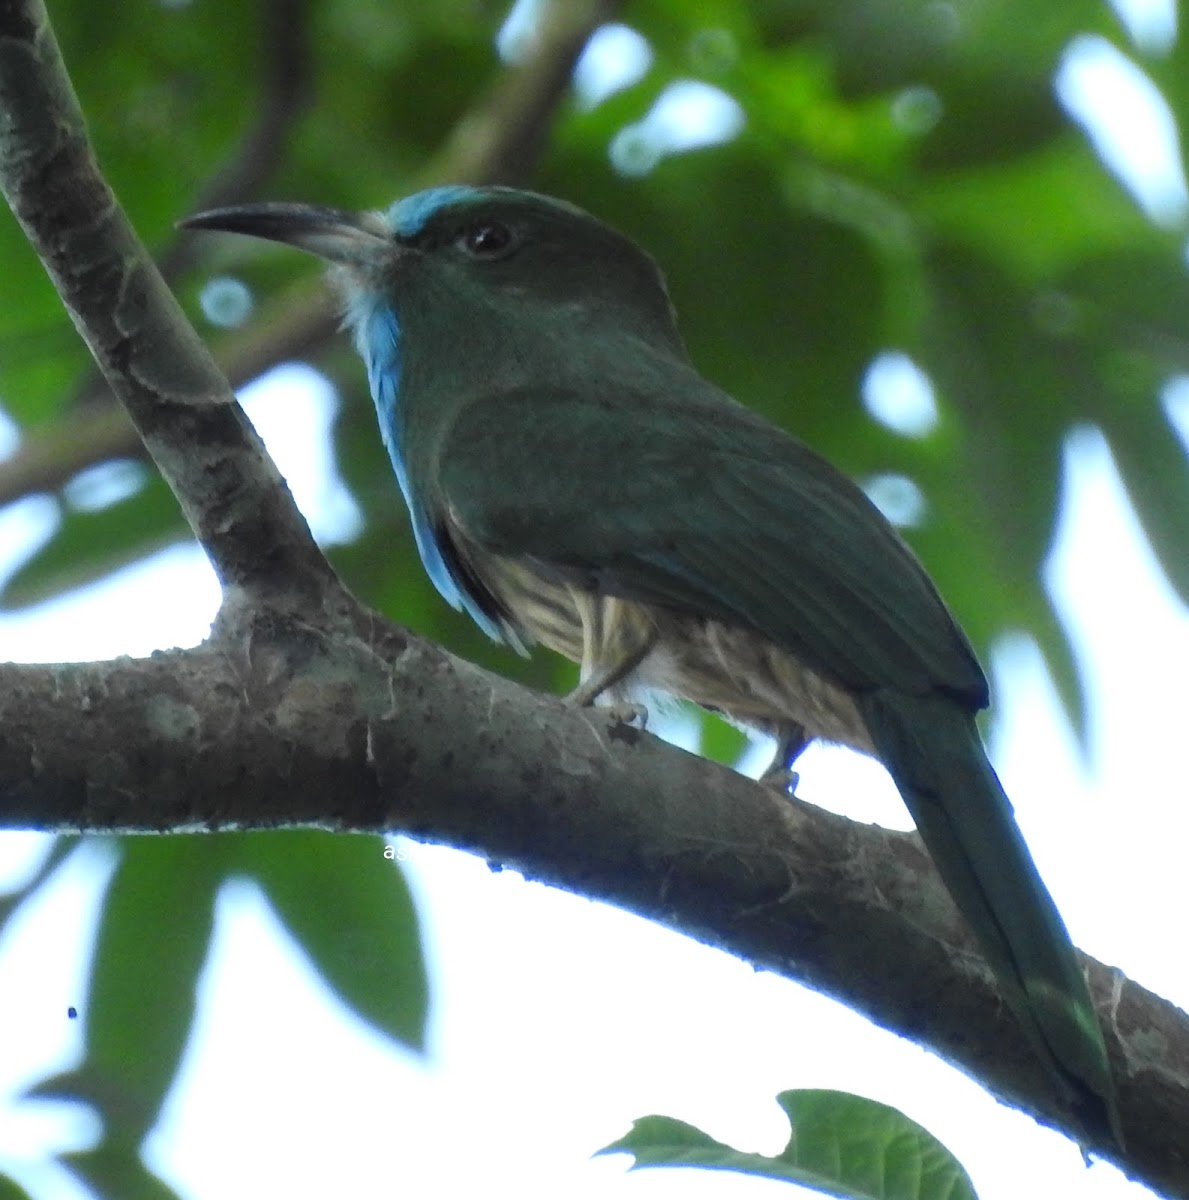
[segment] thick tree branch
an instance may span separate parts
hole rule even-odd
[[[841,1000],[878,1023],[937,1051],[1009,1101],[1073,1136],[1069,1124],[916,837],[861,825],[792,801],[593,711],[577,711],[474,668],[360,609],[318,627],[268,613],[234,637],[146,660],[81,665],[0,667],[0,825],[10,828],[129,832],[308,825],[337,830],[393,830],[465,849],[537,879],[638,912]],[[1090,962],[1091,981],[1118,1076],[1128,1155],[1101,1148],[1131,1174],[1170,1195],[1189,1195],[1189,1022],[1178,1010],[1102,965]]]

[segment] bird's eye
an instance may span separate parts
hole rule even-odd
[[[463,231],[458,240],[459,246],[474,258],[494,258],[499,256],[511,246],[513,239],[512,231],[505,225],[495,222],[486,222],[468,227]]]

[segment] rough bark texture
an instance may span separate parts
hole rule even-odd
[[[452,657],[347,601],[318,626],[295,616],[259,611],[243,624],[226,624],[201,648],[94,665],[0,666],[0,825],[65,831],[154,832],[303,825],[345,831],[393,831],[461,848],[541,881],[625,907],[837,998],[884,1026],[934,1049],[1007,1100],[1057,1128],[1070,1128],[916,837],[858,824],[779,795],[604,715],[532,693]],[[1189,1191],[1184,1156],[1189,1147],[1189,1025],[1181,1012],[1100,963],[1088,963],[1118,1076],[1128,1156],[1107,1155],[1170,1195]]]

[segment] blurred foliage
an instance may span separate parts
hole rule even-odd
[[[228,881],[252,879],[299,952],[354,1016],[415,1053],[424,1049],[428,1007],[428,988],[418,920],[406,882],[378,838],[303,831],[106,839],[115,861],[103,901],[86,987],[77,1009],[85,1035],[82,1061],[25,1089],[28,1099],[76,1101],[88,1104],[103,1121],[104,1137],[92,1148],[65,1156],[63,1161],[101,1196],[125,1200],[174,1195],[140,1160],[138,1148],[157,1121],[191,1039],[201,978],[212,946],[218,896]],[[14,892],[0,897],[0,923],[13,919],[80,847],[80,839],[54,839],[42,866]]]
[[[647,40],[652,59],[642,76],[592,105],[565,98],[534,176],[516,181],[565,196],[625,229],[665,266],[692,356],[707,375],[797,434],[858,478],[894,471],[917,482],[928,504],[923,521],[906,532],[982,652],[1004,630],[1022,627],[1037,637],[1075,719],[1082,709],[1075,659],[1039,580],[1059,501],[1062,446],[1071,427],[1093,423],[1107,435],[1138,513],[1172,583],[1189,597],[1189,470],[1159,401],[1166,381],[1189,366],[1189,286],[1183,264],[1184,232],[1150,222],[1055,100],[1053,75],[1075,35],[1095,32],[1141,63],[1163,92],[1179,129],[1189,114],[1189,52],[1182,41],[1161,57],[1138,55],[1102,4],[909,0],[640,0],[622,5],[619,18]],[[89,0],[50,0],[52,16],[103,167],[143,238],[164,254],[179,247],[173,225],[236,158],[271,101],[264,80],[294,77],[275,164],[234,199],[278,198],[372,209],[430,181],[426,171],[458,123],[507,70],[493,49],[506,4],[471,0],[404,5],[391,0],[214,0],[123,4],[118,21]],[[326,980],[355,1011],[406,1044],[419,1046],[427,999],[416,921],[405,887],[374,841],[277,834],[142,840],[120,846],[92,968],[85,1061],[34,1092],[87,1098],[102,1111],[109,1139],[73,1165],[103,1195],[152,1195],[153,1182],[126,1153],[153,1123],[186,1044],[219,888],[233,875],[253,877]],[[341,338],[314,348],[343,401],[334,436],[338,464],[366,519],[359,539],[332,551],[335,564],[362,599],[465,656],[543,687],[564,687],[572,670],[544,654],[525,662],[494,646],[436,595],[421,569],[356,360]],[[85,351],[15,222],[0,214],[0,238],[9,303],[0,307],[0,403],[31,448],[48,429],[71,429],[97,400]],[[197,258],[171,280],[211,344],[262,344],[318,281],[310,259],[238,240],[206,237],[183,246]],[[0,603],[28,603],[188,534],[167,488],[156,480],[98,512],[73,508],[64,496],[59,531],[5,583]],[[699,80],[734,98],[746,119],[740,134],[720,144],[662,154],[643,137],[652,108],[680,80]],[[870,363],[887,349],[906,353],[931,379],[940,419],[926,437],[902,437],[869,416],[860,397]],[[197,296],[211,276],[238,274],[261,302],[256,321],[226,333],[202,321]],[[0,919],[13,913],[70,850],[65,842],[41,874],[0,905]],[[265,32],[278,13],[293,26],[292,62]],[[739,739],[720,727],[707,732],[706,750],[732,758]]]

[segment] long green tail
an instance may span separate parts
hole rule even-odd
[[[888,768],[949,891],[972,928],[1013,1009],[1088,1135],[1109,1138],[1122,1145],[1113,1079],[1102,1034],[1075,951],[1059,912],[1039,875],[1015,821],[1011,805],[983,749],[972,715],[946,696],[915,697],[882,690],[862,697],[862,710],[878,754]]]

